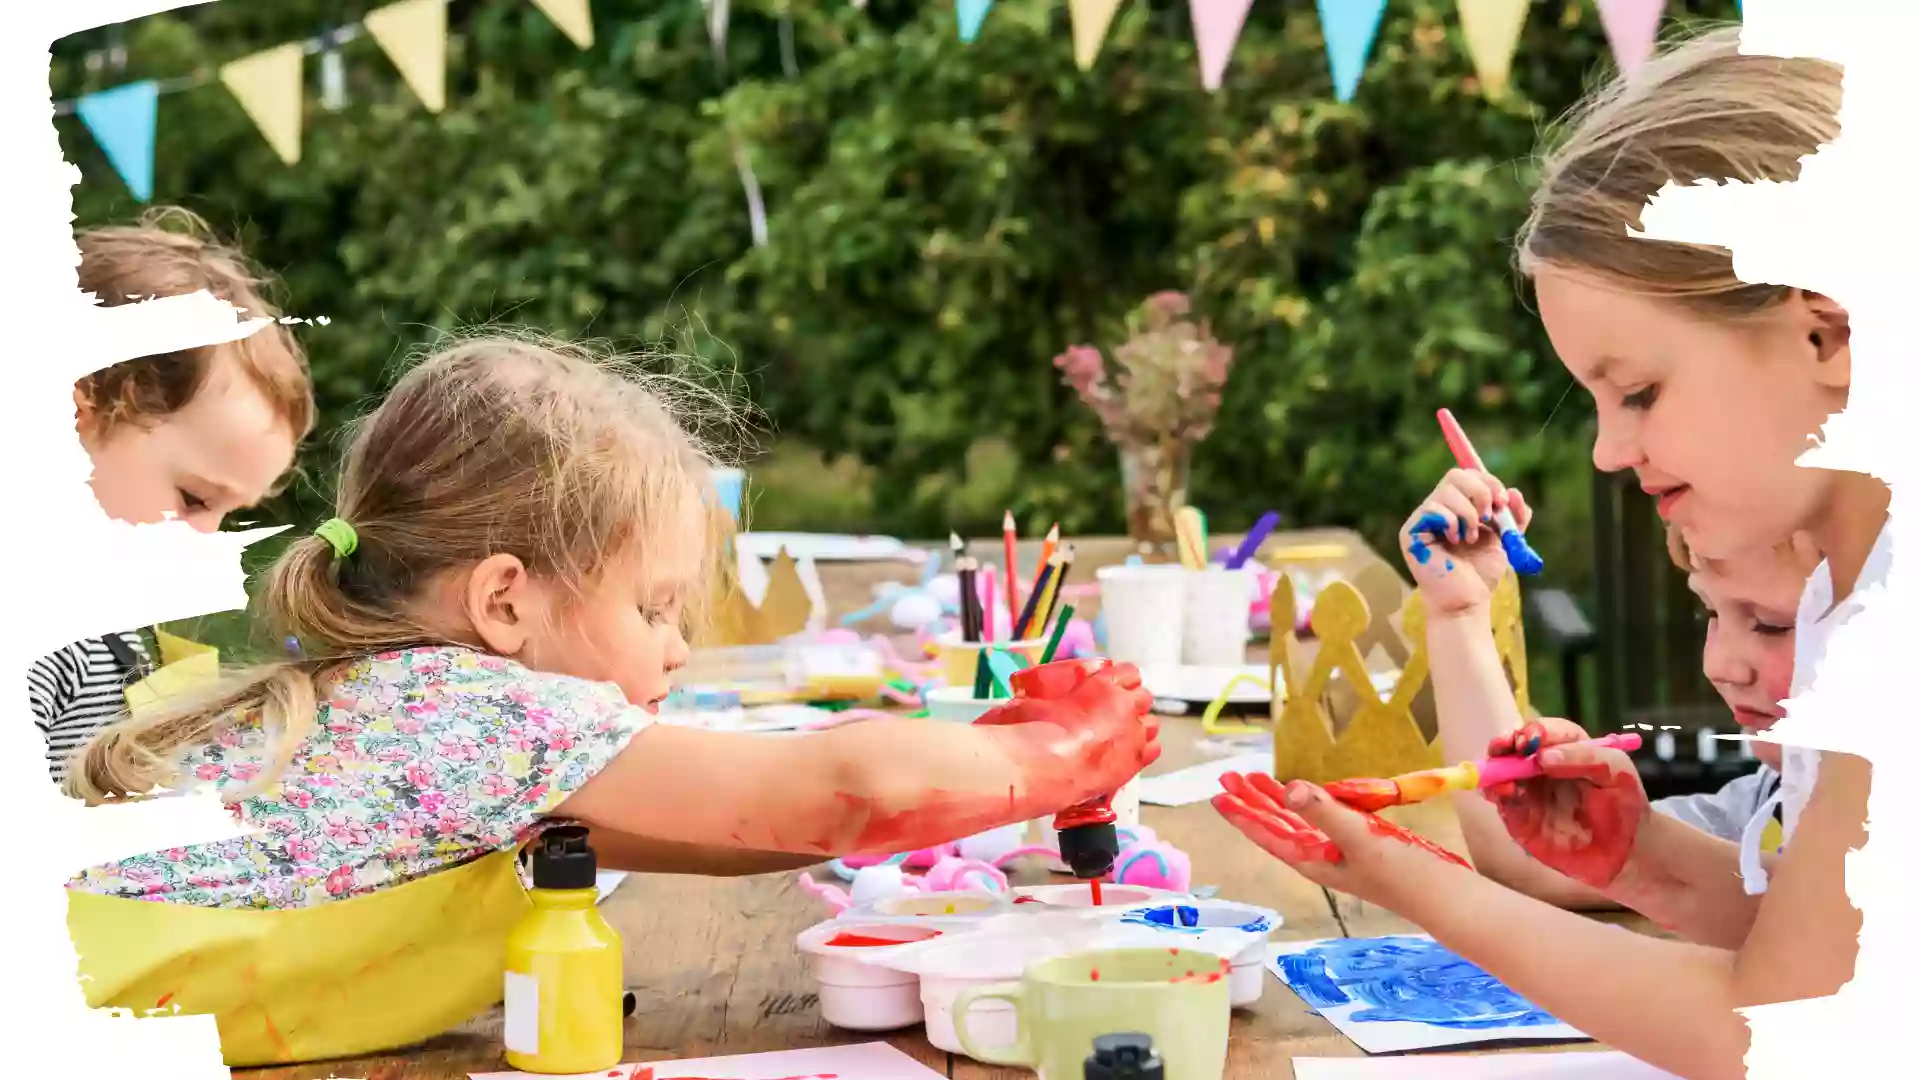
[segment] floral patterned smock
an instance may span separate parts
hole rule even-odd
[[[625,700],[617,686],[533,671],[513,661],[461,648],[435,647],[382,653],[352,665],[324,692],[316,724],[276,783],[233,807],[236,818],[258,830],[255,835],[140,855],[83,871],[68,887],[108,895],[207,907],[276,909],[314,905],[380,890],[516,845],[539,829],[545,816],[612,760],[653,717]],[[223,792],[248,785],[269,765],[272,753],[257,709],[242,715],[213,742],[183,756],[182,790]]]

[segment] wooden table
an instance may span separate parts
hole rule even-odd
[[[822,1021],[793,938],[827,913],[820,903],[799,890],[791,873],[732,879],[634,875],[601,909],[624,938],[626,978],[639,1004],[626,1026],[626,1061],[644,1061],[751,1053],[880,1038],[831,1028]],[[1180,808],[1144,807],[1144,822],[1191,856],[1196,884],[1214,885],[1221,896],[1274,908],[1285,918],[1275,940],[1378,935],[1416,929],[1389,912],[1326,892],[1257,850],[1204,803]],[[1231,1080],[1290,1080],[1295,1056],[1355,1056],[1361,1052],[1271,976],[1258,1004],[1233,1016],[1227,1075]],[[380,1080],[463,1080],[469,1072],[503,1070],[498,1009],[449,1034],[405,1053],[315,1065],[234,1072],[251,1080],[319,1080],[326,1077],[362,1077]],[[933,1048],[917,1026],[885,1040],[954,1080],[1031,1078],[1027,1070],[988,1066]],[[1447,801],[1389,811],[1389,816],[1456,851],[1464,851],[1457,820]],[[1155,773],[1199,762],[1197,721],[1169,718],[1162,731],[1166,750]],[[1048,880],[1044,869],[1015,876],[1022,884]],[[1609,919],[1645,929],[1638,917],[1615,916]]]

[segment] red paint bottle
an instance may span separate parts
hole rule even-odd
[[[1119,853],[1117,817],[1111,806],[1113,794],[1108,793],[1083,801],[1058,813],[1052,823],[1058,838],[1061,859],[1077,879],[1098,881],[1110,873]],[[1105,658],[1055,662],[1021,670],[1013,674],[1011,689],[1016,696],[1040,700],[1057,700],[1067,697],[1086,679],[1111,667]]]

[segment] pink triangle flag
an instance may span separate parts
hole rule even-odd
[[[1652,54],[1666,0],[1597,0],[1603,30],[1622,73],[1631,78]]]
[[[1203,84],[1208,91],[1217,91],[1221,85],[1224,72],[1253,0],[1189,0],[1191,17],[1201,64]]]

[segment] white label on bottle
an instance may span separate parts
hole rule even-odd
[[[509,1052],[532,1055],[539,1053],[539,984],[535,976],[508,971],[505,975],[504,1014],[504,1045]]]

